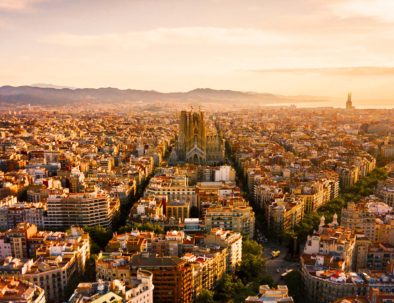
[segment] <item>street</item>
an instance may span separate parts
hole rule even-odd
[[[285,260],[285,258],[287,251],[287,247],[283,246],[271,242],[267,242],[263,243],[264,249],[264,254],[266,258],[266,270],[269,275],[273,278],[275,283],[280,283],[281,274],[283,274],[286,270],[290,269],[294,269],[298,268],[299,262],[293,262]],[[271,251],[280,249],[281,253],[277,258],[272,258]],[[278,271],[279,268],[279,273]]]

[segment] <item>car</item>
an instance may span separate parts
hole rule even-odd
[[[271,253],[272,258],[275,258],[279,256],[280,254],[280,250],[273,250]]]
[[[283,273],[281,274],[281,278],[285,277],[286,275],[293,271],[293,269],[289,269],[287,270]]]

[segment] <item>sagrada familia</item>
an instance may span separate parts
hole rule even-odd
[[[190,111],[181,111],[180,116],[179,131],[178,140],[175,149],[175,155],[173,154],[171,158],[178,163],[189,163],[214,165],[222,163],[224,160],[224,143],[217,132],[216,128],[212,125],[208,124],[204,116],[204,112],[200,110],[194,112],[192,108]]]

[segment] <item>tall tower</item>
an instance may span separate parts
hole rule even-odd
[[[352,99],[352,95],[349,91],[346,104],[346,109],[354,109],[354,106],[353,108],[351,97]]]

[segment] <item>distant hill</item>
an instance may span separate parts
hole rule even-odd
[[[118,103],[132,103],[139,102],[150,103],[163,101],[168,102],[186,103],[190,102],[234,104],[241,102],[245,104],[254,104],[256,105],[289,103],[325,101],[328,99],[323,97],[303,96],[283,96],[266,93],[244,92],[228,90],[216,90],[208,88],[200,88],[185,92],[164,93],[151,90],[139,90],[129,89],[123,90],[111,87],[94,89],[90,88],[63,88],[45,84],[46,85],[28,86],[4,86],[0,87],[0,103],[43,105],[57,105],[93,103],[101,104]]]
[[[64,88],[75,89],[75,87],[65,86],[56,85],[44,83],[37,83],[29,85],[32,87],[43,88],[51,88],[62,89]]]

